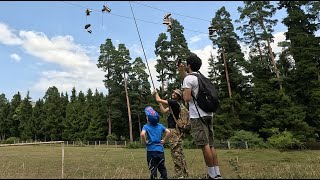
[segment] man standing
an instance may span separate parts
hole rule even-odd
[[[197,73],[202,65],[202,61],[197,55],[193,53],[185,59],[187,64],[186,71],[182,64],[178,65],[178,70],[184,79],[182,89],[183,87],[183,98],[185,102],[188,102],[189,106],[189,112],[191,124],[191,133],[194,139],[196,144],[201,147],[203,153],[204,159],[208,169],[208,173],[207,178],[210,179],[221,179],[220,170],[219,170],[217,154],[213,146],[214,135],[213,134],[213,113],[209,113],[204,111],[196,104],[196,100],[193,99],[192,96],[196,97],[199,90],[199,86],[197,76],[193,75]]]
[[[179,101],[181,100],[182,96],[182,92],[178,89],[177,89],[173,91],[171,95],[171,99],[165,100],[160,98],[159,94],[156,91],[155,98],[156,96],[156,101],[159,103],[160,109],[162,113],[170,113],[167,119],[168,125],[168,127],[171,133],[171,135],[169,139],[171,149],[171,153],[172,159],[174,163],[175,178],[184,178],[188,177],[187,165],[186,162],[183,150],[182,143],[182,133],[180,128],[176,126],[175,118],[176,119],[180,118],[179,117],[180,111],[180,106]],[[169,106],[165,108],[164,107],[163,105]]]

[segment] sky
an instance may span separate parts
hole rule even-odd
[[[28,91],[33,102],[43,97],[49,87],[56,86],[60,92],[66,92],[70,95],[73,87],[86,93],[89,88],[93,91],[97,88],[99,92],[107,93],[103,81],[105,73],[96,66],[101,44],[103,44],[107,38],[111,39],[115,47],[120,43],[124,43],[129,50],[131,58],[141,57],[145,61],[138,34],[130,7],[129,1],[0,1],[0,94],[4,93],[9,101],[19,91],[24,99]],[[160,33],[166,33],[166,26],[162,24],[164,14],[171,13],[171,17],[177,19],[184,28],[184,34],[190,50],[198,55],[203,61],[203,65],[200,71],[207,75],[209,53],[217,54],[208,38],[208,27],[217,10],[224,6],[231,15],[233,22],[239,18],[238,7],[243,5],[241,1],[132,1],[131,5],[136,19],[142,42],[155,86],[159,87],[160,83],[156,81],[155,61],[156,57],[154,53],[155,42]],[[281,22],[286,15],[285,10],[280,10],[274,15],[279,21],[275,27],[273,49],[276,53],[282,49],[277,46],[277,42],[285,40],[283,33],[287,29]],[[106,5],[111,9],[111,13],[101,13],[102,5]],[[88,33],[83,27],[87,24],[91,24],[92,34]],[[90,16],[86,16],[86,8],[92,9]],[[241,44],[243,50],[247,50],[246,46]],[[240,24],[234,23],[235,27]],[[240,37],[240,32],[236,31]]]

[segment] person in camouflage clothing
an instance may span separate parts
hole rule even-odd
[[[155,92],[156,101],[159,103],[160,109],[162,113],[170,113],[167,119],[168,125],[168,127],[171,133],[171,135],[169,139],[172,159],[174,163],[175,178],[183,178],[188,177],[187,165],[186,162],[183,150],[182,144],[182,140],[183,134],[179,128],[176,125],[173,115],[174,113],[175,118],[178,119],[179,117],[180,110],[180,106],[178,102],[182,99],[182,92],[178,89],[177,89],[173,91],[171,95],[171,99],[165,100],[160,98],[159,93]],[[165,108],[164,108],[163,104],[169,106]]]

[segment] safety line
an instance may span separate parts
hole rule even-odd
[[[143,45],[140,34],[136,21],[133,10],[131,4],[130,0],[129,2],[131,10],[134,20],[136,27],[139,37],[140,42],[142,47],[145,59],[148,69],[152,84],[154,89],[155,89],[155,87],[152,77],[150,69],[148,63],[147,59]]]

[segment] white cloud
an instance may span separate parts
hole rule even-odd
[[[60,36],[54,37],[50,39],[43,33],[30,31],[20,31],[20,35],[23,41],[22,46],[25,51],[30,54],[41,59],[41,60],[61,65],[63,67],[73,68],[76,67],[86,67],[90,65],[89,58],[85,52],[85,49],[78,45],[74,44],[72,36]]]
[[[60,66],[59,70],[55,69],[39,72],[40,78],[30,86],[30,93],[35,92],[43,94],[50,86],[55,86],[62,92],[71,92],[73,86],[78,92],[81,91],[85,92],[90,88],[93,90],[97,89],[101,92],[106,92],[103,81],[105,73],[100,70],[96,65],[96,57],[91,56],[96,55],[99,49],[93,46],[87,47],[76,44],[72,36],[57,36],[49,38],[43,32],[25,31],[21,31],[15,34],[14,30],[10,29],[7,25],[0,23],[0,43],[11,45],[19,45],[27,53],[39,58],[40,61],[33,63],[38,66],[41,66],[45,63],[51,63]],[[22,58],[16,54],[12,54],[10,57],[18,61]]]
[[[133,46],[128,47],[128,48],[130,52],[130,56],[133,57],[142,57],[143,55],[143,51],[141,45],[135,44],[131,45]]]
[[[208,60],[210,58],[211,54],[215,57],[217,56],[217,49],[212,49],[214,48],[210,45],[208,45],[203,48],[204,49],[191,50],[191,52],[195,53],[202,61],[202,65],[200,69],[200,72],[206,76],[208,76],[208,69],[209,65]]]
[[[59,71],[53,70],[49,71],[45,71],[41,73],[42,75],[38,82],[32,87],[32,91],[33,90],[44,92],[48,89],[48,87],[55,86],[60,90],[58,91],[66,92],[70,92],[74,86],[79,93],[80,89],[81,91],[86,92],[90,87],[93,92],[96,88],[97,89],[101,92],[106,92],[106,90],[102,81],[103,81],[104,77],[104,73],[93,64],[86,69],[69,69],[66,71]]]
[[[9,28],[7,25],[0,22],[0,43],[2,43],[6,45],[18,45],[22,43],[21,39],[17,37],[14,33],[14,30]]]
[[[284,41],[285,41],[285,37],[284,32],[278,32],[273,35],[274,36],[274,40],[273,38],[274,41],[275,42],[271,43],[271,47],[273,52],[277,53],[281,52],[282,48],[283,47],[279,47],[278,44],[279,42]]]
[[[195,43],[204,39],[205,38],[207,38],[207,35],[205,34],[201,34],[196,36],[191,37],[189,42],[190,44]]]
[[[11,54],[10,57],[11,58],[15,61],[18,62],[20,62],[21,58],[19,55],[14,53],[15,54]]]
[[[155,88],[159,88],[160,86],[160,82],[157,81],[157,77],[155,77],[159,75],[159,74],[156,70],[155,66],[157,62],[155,57],[154,59],[150,59],[149,58],[148,63],[150,70],[152,78]],[[146,72],[149,76],[149,82],[151,86],[151,91],[153,91],[153,87],[149,72],[148,67],[146,67]]]

